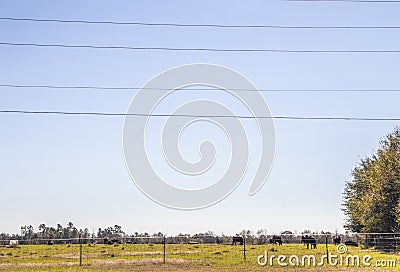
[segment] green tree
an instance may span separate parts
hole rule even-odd
[[[352,180],[346,182],[344,193],[343,211],[347,217],[345,227],[350,230],[356,232],[398,232],[400,228],[400,131],[398,127],[395,131],[387,135],[381,142],[379,149],[369,157],[362,159],[358,165],[352,171]]]
[[[41,238],[43,239],[45,235],[47,229],[45,224],[43,223],[41,224],[40,224],[38,228],[39,230],[40,232],[41,230]]]
[[[27,226],[27,233],[28,239],[31,239],[33,234],[34,234],[34,229],[32,225],[28,225],[30,226]]]
[[[59,238],[63,238],[64,230],[63,226],[61,224],[57,224],[56,231],[56,238],[61,239]]]

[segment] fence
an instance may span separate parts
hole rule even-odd
[[[359,235],[362,242],[363,240],[363,245],[368,248],[373,248],[379,251],[385,252],[400,253],[400,233],[367,233]]]
[[[305,250],[305,246],[300,245],[303,237],[294,235],[279,235],[284,246],[280,247],[273,239],[274,235],[262,235],[258,237],[252,236],[243,236],[243,244],[240,240],[232,246],[237,237],[195,236],[181,236],[167,237],[163,236],[151,237],[124,237],[102,238],[52,239],[0,240],[0,267],[28,266],[35,264],[45,267],[54,265],[67,266],[102,266],[106,264],[121,265],[171,264],[170,265],[231,267],[247,264],[255,265],[258,256],[265,250],[275,252],[286,246],[286,252]],[[341,243],[388,252],[399,253],[400,245],[400,234],[372,234],[362,234],[340,235]],[[335,249],[333,235],[313,235],[318,246],[318,254],[324,254]]]
[[[39,264],[43,267],[56,265],[63,266],[86,266],[84,265],[97,266],[106,265],[111,263],[121,265],[170,264],[197,266],[211,265],[219,263],[226,265],[236,265],[243,261],[244,251],[245,244],[241,245],[233,246],[229,244],[222,244],[222,240],[219,240],[215,237],[162,237],[125,237],[105,239],[96,238],[56,239],[32,239],[16,241],[14,240],[0,240],[0,269],[15,266],[21,267]]]

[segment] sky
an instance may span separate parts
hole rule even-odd
[[[286,230],[297,231],[343,231],[344,217],[341,204],[345,181],[351,179],[351,171],[363,157],[368,156],[379,147],[379,141],[400,123],[392,121],[375,122],[353,121],[275,120],[275,160],[267,182],[254,196],[247,195],[253,177],[249,172],[233,193],[215,205],[201,210],[187,211],[176,210],[161,206],[144,195],[131,179],[125,164],[122,139],[124,116],[85,116],[29,115],[0,113],[0,215],[0,232],[18,232],[21,225],[66,225],[70,220],[79,228],[95,229],[119,224],[127,233],[140,232],[176,234],[212,231],[217,233],[234,234],[244,230],[266,229],[269,234]],[[206,63],[225,66],[238,72],[262,90],[337,90],[372,89],[378,92],[262,92],[273,116],[334,116],[388,118],[400,118],[400,92],[386,92],[378,90],[400,89],[400,53],[289,53],[243,52],[148,51],[69,48],[44,48],[0,45],[0,84],[79,86],[118,86],[141,87],[158,74],[175,67],[195,63]],[[399,26],[400,3],[300,2],[274,1],[112,1],[36,1],[6,0],[0,2],[0,17],[78,20],[195,24],[351,26]],[[194,28],[153,26],[68,24],[0,20],[0,42],[25,43],[87,44],[103,46],[241,48],[304,50],[400,50],[399,29],[304,29]],[[138,90],[94,90],[66,89],[62,90],[0,87],[0,110],[112,112],[125,113]],[[225,139],[216,129],[195,127],[183,134],[182,151],[189,159],[198,160],[198,146],[195,142],[203,138],[189,135],[208,135],[219,143]],[[187,94],[177,99],[217,99],[218,93]],[[229,159],[228,145],[222,143],[219,161]],[[157,149],[157,125],[148,133]],[[252,145],[249,164],[254,165],[257,143]],[[172,100],[158,110],[165,113]],[[226,105],[236,105],[229,98]]]

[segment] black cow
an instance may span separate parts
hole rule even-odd
[[[122,241],[118,239],[113,239],[111,240],[112,244],[122,244]]]
[[[344,244],[347,246],[351,246],[358,247],[358,243],[353,241],[346,241]]]
[[[114,243],[107,237],[105,237],[103,238],[104,244],[108,245],[112,245]]]
[[[233,236],[232,246],[233,245],[243,245],[244,242],[243,237],[239,236]]]
[[[307,247],[308,250],[311,245],[311,249],[316,249],[317,245],[316,240],[314,237],[307,235],[301,237],[301,243],[305,244]]]
[[[113,245],[122,244],[122,241],[118,239],[110,239],[109,237],[105,237],[103,238],[104,244],[109,245]]]
[[[335,236],[333,239],[334,244],[337,245],[341,243],[341,239],[340,236]]]
[[[274,235],[270,240],[270,244],[275,244],[282,245],[282,240],[281,236],[276,236]]]

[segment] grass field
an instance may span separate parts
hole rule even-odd
[[[292,255],[297,255],[301,261],[301,256],[314,254],[318,263],[326,252],[325,245],[318,245],[318,249],[307,249],[302,245],[285,244],[281,246],[273,245],[246,245],[246,261],[244,259],[242,246],[222,245],[210,245],[166,244],[166,263],[164,263],[164,252],[162,244],[128,244],[115,246],[111,245],[82,245],[82,266],[79,266],[80,258],[80,245],[21,245],[16,248],[0,247],[0,270],[15,271],[158,271],[271,271],[281,271],[289,269],[293,271],[305,270],[314,271],[400,271],[400,255],[385,254],[353,247],[349,247],[347,254],[341,254],[345,257],[349,255],[362,257],[369,254],[372,258],[369,262],[371,267],[344,265],[332,266],[326,263],[322,266],[315,265],[305,266],[290,265],[287,258],[284,262],[288,263],[288,267],[283,267],[278,264],[276,258],[273,259],[272,266],[268,263],[264,266],[260,266],[257,262],[258,256],[268,252],[268,256],[275,255],[284,255],[288,258]],[[396,261],[396,267],[376,268],[376,261],[382,261],[388,265],[388,260]],[[329,252],[340,255],[334,245],[329,245]],[[292,256],[292,262],[296,263],[296,258]]]

